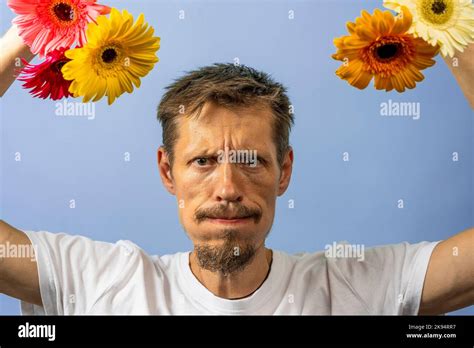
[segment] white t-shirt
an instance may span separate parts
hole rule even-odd
[[[273,259],[270,273],[261,287],[250,296],[243,299],[229,300],[215,296],[196,279],[189,267],[189,251],[159,257],[149,255],[130,241],[120,241],[114,244],[94,241],[82,236],[25,231],[35,247],[43,307],[21,302],[22,313],[27,315],[42,314],[68,315],[75,314],[312,314],[323,315],[382,314],[417,315],[425,276],[430,256],[437,242],[405,243],[365,249],[364,261],[360,262],[357,258],[338,258],[326,257],[324,252],[290,255],[280,251],[273,251]]]

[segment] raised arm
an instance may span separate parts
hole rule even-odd
[[[419,314],[436,315],[459,309],[467,306],[474,305],[474,226],[438,244],[434,250],[429,263],[424,285],[420,307]],[[474,110],[474,44],[470,44],[463,52],[457,52],[454,58],[444,57],[445,61],[452,72],[470,105]]]
[[[423,290],[419,313],[423,315],[434,315],[441,314],[462,308],[470,305],[474,305],[474,228],[470,228],[438,244],[433,251],[428,267]]]
[[[18,30],[16,26],[12,26],[0,40],[0,97],[2,97],[16,78],[15,70],[21,67],[21,62],[20,58],[23,58],[29,61],[35,56],[30,51],[27,45],[24,44],[22,40],[18,35]]]
[[[25,233],[0,220],[0,292],[7,295],[33,304],[42,305],[37,267],[37,263],[32,252],[32,245]]]
[[[39,281],[36,262],[32,254],[32,246],[27,236],[21,231],[0,220],[0,292],[13,297],[38,305],[42,305],[39,287]],[[21,67],[20,57],[30,61],[34,56],[18,35],[18,31],[16,26],[12,26],[0,40],[0,96],[3,96],[16,77],[16,69]]]
[[[474,44],[469,44],[463,53],[457,52],[454,58],[444,57],[445,61],[455,77],[460,87],[471,106],[474,110],[474,80],[473,82],[474,74]]]

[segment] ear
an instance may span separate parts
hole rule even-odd
[[[291,179],[292,169],[294,157],[293,150],[290,146],[289,149],[286,154],[284,158],[283,163],[281,168],[281,172],[279,181],[278,192],[278,196],[280,196],[284,194],[288,187]]]
[[[158,167],[161,179],[163,184],[167,190],[170,194],[175,195],[175,187],[171,172],[171,164],[169,159],[168,154],[163,146],[159,146],[157,153]]]

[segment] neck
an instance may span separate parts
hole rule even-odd
[[[262,245],[256,252],[250,263],[241,271],[234,274],[224,275],[218,272],[212,272],[200,267],[194,250],[190,256],[190,268],[195,277],[210,291],[215,295],[222,298],[231,299],[237,299],[247,297],[257,290],[265,280],[269,272],[272,259],[272,251],[266,248]]]

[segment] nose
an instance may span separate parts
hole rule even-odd
[[[243,200],[243,196],[241,188],[241,184],[239,180],[238,169],[234,164],[230,163],[224,163],[219,165],[217,172],[218,177],[217,180],[217,185],[215,197],[216,201],[226,203],[236,202],[240,202]]]

